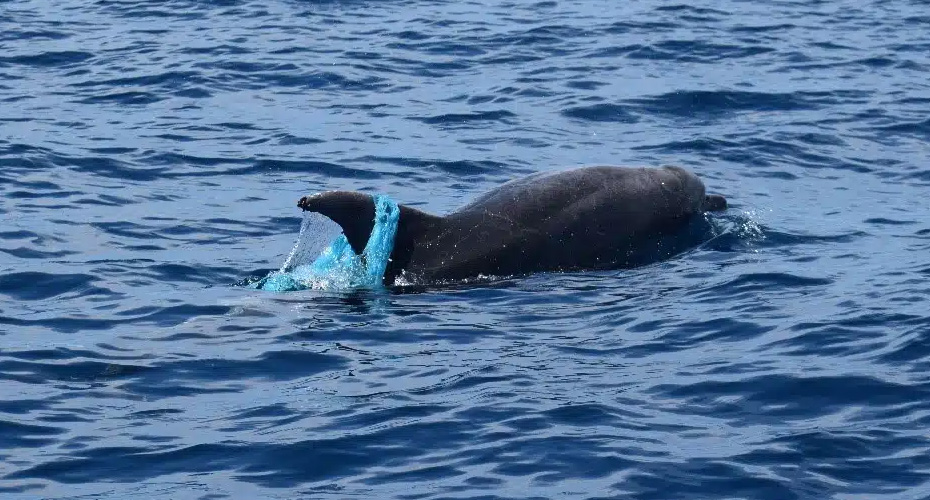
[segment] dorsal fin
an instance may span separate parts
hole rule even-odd
[[[354,252],[360,255],[363,251],[374,227],[375,213],[375,205],[371,195],[357,192],[345,191],[330,191],[301,198],[298,202],[298,207],[306,211],[317,212],[336,222],[341,228]]]
[[[297,205],[304,210],[320,213],[339,224],[355,254],[362,254],[369,240],[375,221],[375,204],[372,196],[364,193],[348,191],[330,191],[301,198]],[[399,205],[400,213],[392,258],[394,262],[390,268],[399,273],[408,261],[417,237],[429,229],[437,226],[443,218],[403,205]],[[386,277],[385,282],[393,281],[394,274],[390,278]]]

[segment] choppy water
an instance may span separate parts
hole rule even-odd
[[[930,7],[924,2],[593,2],[295,1],[7,1],[0,7],[0,495],[18,498],[353,498],[930,499],[930,112]],[[631,271],[546,275],[429,290],[265,293],[234,285],[281,266],[300,228],[299,196],[324,189],[362,189],[441,214],[511,177],[564,166],[596,163],[688,166],[731,201],[725,235],[678,259]]]

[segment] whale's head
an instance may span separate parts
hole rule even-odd
[[[298,207],[306,211],[320,213],[338,224],[342,229],[355,254],[362,254],[375,223],[375,204],[371,195],[359,192],[345,191],[330,191],[303,197],[297,203]]]
[[[723,211],[727,209],[727,201],[725,197],[717,194],[706,194],[705,186],[701,179],[691,172],[681,167],[673,165],[664,165],[656,172],[661,172],[667,175],[672,175],[678,181],[681,191],[687,194],[686,199],[690,201],[684,209],[689,213],[715,211]]]
[[[714,194],[710,194],[705,196],[703,207],[703,211],[722,211],[726,210],[728,205],[726,200],[724,196]]]

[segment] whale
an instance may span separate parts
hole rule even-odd
[[[522,276],[540,272],[563,272],[630,268],[670,257],[698,244],[704,239],[703,232],[693,230],[706,224],[704,213],[726,210],[728,201],[722,195],[706,194],[703,182],[692,172],[677,166],[647,167],[593,166],[533,174],[507,182],[481,195],[466,205],[443,216],[431,214],[408,205],[398,204],[399,214],[392,250],[382,279],[385,285],[395,284],[400,278],[409,283],[423,283],[457,281],[474,278]],[[300,198],[297,204],[302,210],[319,213],[338,224],[353,251],[361,256],[375,224],[375,202],[370,194],[353,191],[327,191]]]

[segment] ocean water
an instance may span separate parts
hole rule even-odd
[[[129,1],[2,0],[0,12],[0,498],[7,499],[295,499],[299,498],[500,499],[544,498],[902,500],[930,498],[930,18],[930,5],[922,1],[489,2],[322,0]],[[440,214],[507,180],[528,173],[589,164],[659,165],[683,164],[730,200],[731,210],[715,218],[723,234],[682,256],[630,271],[549,274],[443,286],[271,293],[242,286],[283,265],[301,226],[298,197],[325,189],[362,190]]]

